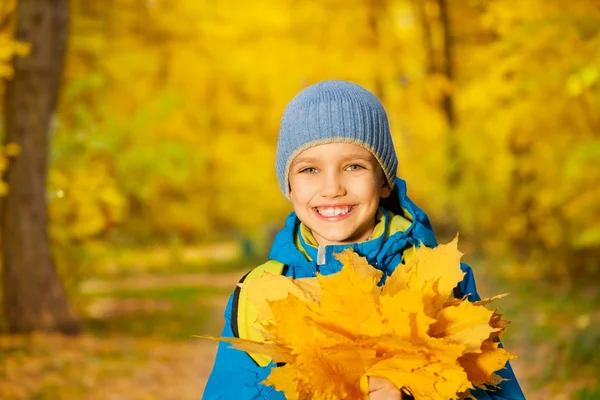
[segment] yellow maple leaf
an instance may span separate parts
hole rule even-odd
[[[300,290],[308,301],[319,303],[321,299],[322,291],[317,280],[313,278],[299,278],[292,281]]]
[[[273,369],[267,379],[262,383],[264,384],[273,386],[277,390],[286,393],[286,400],[300,400],[300,392],[298,389],[298,370],[293,364],[287,364],[286,365]]]
[[[499,329],[491,326],[490,321],[494,312],[484,307],[478,306],[467,301],[463,301],[457,305],[442,308],[436,316],[437,322],[431,325],[430,335],[434,337],[443,337],[455,343],[462,343],[467,345],[467,352],[479,352],[483,341],[489,338],[491,334]]]
[[[397,388],[404,388],[417,399],[452,399],[457,398],[459,393],[473,387],[469,381],[466,373],[456,361],[457,357],[463,352],[464,347],[446,343],[440,341],[428,351],[423,348],[411,357],[407,354],[400,353],[378,363],[367,372],[368,376],[389,379]],[[439,351],[438,346],[443,346],[443,351]],[[422,357],[414,357],[420,354]]]
[[[342,399],[347,398],[358,399],[363,397],[358,383],[374,359],[375,350],[349,345],[339,345],[334,347],[322,348],[316,347],[298,356],[299,364],[303,364],[304,368],[298,373],[298,378],[305,383],[303,391],[307,394],[311,394],[313,398],[331,399],[336,398]]]
[[[482,351],[479,353],[468,353],[459,358],[459,362],[466,372],[471,382],[476,386],[483,387],[484,383],[493,385],[491,379],[495,372],[503,368],[509,360],[517,357],[500,347],[498,342],[486,341],[482,346]]]
[[[460,259],[462,254],[457,247],[457,237],[452,242],[432,248],[428,248],[424,246],[419,247],[412,255],[405,266],[400,265],[388,279],[382,290],[382,294],[388,294],[407,289],[415,291],[422,291],[425,299],[427,315],[433,317],[435,311],[445,303],[453,294],[453,290],[464,277],[464,273],[460,267]]]
[[[234,348],[252,353],[257,353],[267,355],[273,359],[276,363],[293,363],[295,360],[295,355],[293,355],[291,349],[282,345],[271,343],[257,342],[250,340],[239,338],[227,338],[207,336],[195,336],[203,339],[216,340],[231,343]]]
[[[488,298],[473,302],[472,304],[477,305],[486,305],[491,303],[495,301],[503,298],[509,295],[507,294],[509,293],[506,293],[498,295]]]
[[[422,337],[426,335],[430,325],[437,320],[429,317],[425,314],[425,305],[422,297],[416,295],[411,291],[401,291],[390,295],[382,295],[379,300],[381,313],[384,317],[384,329],[379,333],[387,334],[388,329],[393,333],[400,336],[412,337]]]
[[[380,292],[379,288],[374,290],[383,272],[377,270],[368,264],[365,258],[359,256],[350,249],[346,249],[335,257],[346,262],[341,270],[335,274],[325,276],[318,274],[316,278],[322,290],[322,300],[325,295],[333,294],[334,296],[345,292],[352,287],[352,291],[367,296],[372,296],[376,292]]]
[[[498,382],[495,374],[513,355],[497,346],[495,340],[508,323],[497,313],[484,307],[503,295],[473,303],[463,299],[450,299],[454,288],[464,275],[460,267],[460,257],[455,240],[449,244],[439,246],[435,249],[417,248],[407,266],[399,266],[382,288],[378,286],[382,273],[369,265],[365,259],[348,250],[336,255],[344,267],[336,274],[298,280],[268,274],[244,284],[244,290],[251,291],[247,298],[256,304],[256,323],[260,326],[265,343],[236,339],[223,339],[246,351],[267,355],[277,362],[285,362],[286,366],[274,368],[264,383],[284,392],[288,399],[315,399],[368,398],[368,377],[386,378],[418,399],[464,399],[467,391],[476,386]]]
[[[313,324],[307,319],[308,307],[309,303],[294,295],[290,295],[281,300],[270,302],[270,306],[274,317],[274,322],[270,322],[265,325],[265,328],[272,337],[277,338],[278,343],[288,346],[299,351],[311,347],[317,339]]]
[[[303,292],[291,279],[280,274],[273,274],[266,271],[259,279],[253,279],[247,282],[240,283],[239,286],[244,287],[247,298],[252,305],[256,308],[257,320],[267,322],[273,319],[272,313],[268,303],[270,301],[281,300],[292,294],[298,297],[303,297]]]
[[[361,279],[371,279],[374,284],[378,283],[383,275],[383,272],[371,266],[368,262],[365,257],[362,257],[350,249],[347,249],[333,256],[345,266],[343,267],[349,268],[355,272]]]

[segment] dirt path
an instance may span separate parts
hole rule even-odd
[[[42,399],[129,400],[155,399],[168,400],[200,400],[214,359],[216,344],[195,339],[187,342],[167,343],[150,339],[138,338],[101,339],[87,335],[76,338],[72,338],[56,335],[37,335],[28,337],[0,337],[3,358],[0,364],[0,392],[5,400],[38,398]]]
[[[163,276],[159,275],[149,275],[121,278],[117,281],[111,280],[92,280],[84,282],[81,287],[81,291],[86,294],[99,294],[111,292],[119,290],[143,290],[170,287],[195,286],[208,286],[223,289],[233,289],[239,280],[244,275],[245,271],[235,271],[226,273],[195,273]]]

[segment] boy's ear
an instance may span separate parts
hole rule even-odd
[[[391,192],[391,190],[389,184],[385,180],[380,189],[380,197],[382,198],[386,198],[390,196]]]

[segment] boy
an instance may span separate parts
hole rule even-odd
[[[398,162],[389,129],[386,112],[377,98],[367,90],[352,83],[334,80],[321,82],[307,88],[293,99],[284,112],[277,146],[276,169],[282,191],[291,202],[294,210],[288,217],[284,229],[277,234],[267,263],[251,272],[240,281],[251,279],[268,270],[296,278],[315,276],[317,272],[326,275],[339,271],[342,265],[332,255],[350,247],[384,272],[384,276],[390,275],[401,261],[403,251],[423,244],[433,248],[437,243],[428,218],[406,195],[405,182],[396,177]],[[284,399],[283,394],[261,384],[275,365],[269,360],[230,348],[228,344],[221,343],[203,398],[207,400],[226,399]],[[221,336],[256,339],[245,322],[243,289],[237,288],[225,310],[225,326]],[[506,379],[498,390],[490,393],[481,390],[473,392],[477,399],[525,399],[509,364],[500,374]],[[401,391],[387,380],[371,379],[369,383],[370,399],[401,399]],[[469,296],[471,302],[479,299],[470,267],[462,264],[466,276],[455,290],[455,297]]]

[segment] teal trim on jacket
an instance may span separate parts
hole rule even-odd
[[[312,260],[308,259],[298,248],[294,239],[299,233],[299,220],[294,212],[287,217],[284,228],[276,235],[269,257],[286,265],[284,274],[295,278],[314,277],[317,272],[326,275],[339,271],[341,265],[332,255],[346,248],[351,248],[368,259],[370,263],[384,272],[384,278],[392,273],[401,260],[402,252],[408,247],[424,245],[430,247],[436,246],[437,242],[428,218],[406,195],[406,183],[397,177],[395,187],[391,195],[380,203],[385,219],[389,219],[388,209],[395,215],[402,215],[412,221],[408,229],[387,235],[385,231],[380,237],[357,244],[325,246],[326,263],[320,266],[316,264],[315,248],[304,243],[302,245]],[[265,367],[259,367],[247,353],[233,349],[227,343],[220,343],[212,372],[203,395],[203,400],[285,400],[284,395],[271,387],[260,384],[270,373],[273,363]],[[509,363],[499,374],[505,379],[496,391],[477,390],[472,393],[479,400],[518,400],[525,399]],[[479,300],[472,271],[468,265],[460,264],[466,275],[455,290],[456,297],[469,296],[470,301]],[[222,337],[234,337],[232,325],[233,294],[225,310],[225,324],[222,333]]]

